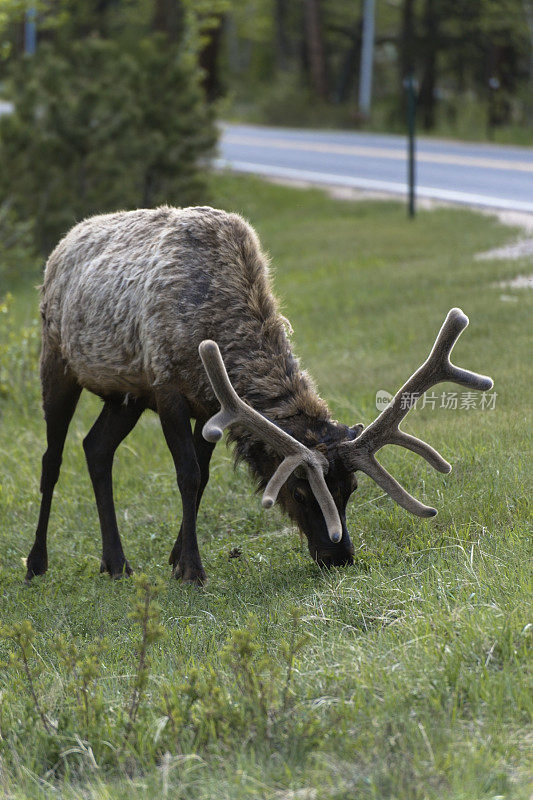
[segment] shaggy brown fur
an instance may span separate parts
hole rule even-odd
[[[73,228],[49,257],[42,290],[43,350],[59,352],[81,386],[100,395],[118,394],[144,396],[153,403],[154,387],[177,384],[193,409],[208,415],[217,405],[197,352],[201,340],[213,337],[220,346],[230,376],[238,393],[257,409],[273,419],[289,417],[299,413],[326,420],[330,416],[326,405],[317,395],[307,375],[300,370],[289,345],[284,322],[271,291],[267,262],[254,231],[240,216],[208,208],[179,209],[166,207],[92,217]]]

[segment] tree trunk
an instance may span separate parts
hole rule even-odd
[[[327,100],[328,93],[326,61],[323,31],[321,13],[320,0],[304,0],[304,16],[307,60],[311,85],[314,92],[320,99]]]
[[[204,73],[202,81],[207,100],[211,102],[217,99],[221,94],[221,84],[219,70],[219,56],[222,37],[224,16],[219,14],[213,26],[208,33],[208,38],[206,43],[199,54],[199,63]]]
[[[154,0],[154,10],[152,26],[155,31],[165,33],[170,41],[174,43],[178,41],[183,30],[183,9],[181,0]]]
[[[422,127],[426,130],[432,130],[435,125],[435,109],[436,99],[435,95],[437,74],[437,55],[439,46],[438,35],[438,13],[435,6],[435,0],[426,0],[424,18],[424,46],[423,50],[424,62],[419,97],[419,105],[421,112]]]
[[[275,31],[276,53],[277,68],[281,71],[287,71],[290,59],[290,52],[289,39],[287,33],[287,0],[275,0]]]
[[[353,89],[354,79],[357,72],[357,66],[360,60],[362,19],[359,19],[357,23],[357,30],[351,39],[349,47],[344,56],[339,74],[335,95],[335,101],[342,104],[348,100]]]
[[[397,121],[404,123],[406,112],[406,92],[405,81],[408,76],[414,75],[415,69],[415,0],[403,0],[401,27],[398,46],[398,70],[399,86],[397,95],[396,112],[395,116]]]
[[[400,83],[402,87],[403,94],[403,82],[406,76],[414,73],[415,63],[414,53],[415,45],[414,14],[414,8],[415,0],[404,0],[402,18],[402,25],[400,41],[400,50],[398,62],[400,69]]]
[[[526,96],[527,96],[525,114],[526,112],[526,118],[531,124],[533,121],[533,0],[522,0],[523,7],[530,38],[529,65],[529,85],[530,89]]]

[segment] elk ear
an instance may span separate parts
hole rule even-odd
[[[350,434],[349,439],[353,440],[354,439],[355,439],[360,435],[364,428],[364,424],[362,423],[358,423],[354,425],[349,427]]]

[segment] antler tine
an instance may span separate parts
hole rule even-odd
[[[199,353],[216,396],[221,405],[221,410],[205,423],[202,433],[206,440],[215,443],[221,439],[225,428],[232,424],[239,423],[257,435],[274,449],[283,459],[268,483],[263,495],[262,506],[269,509],[275,502],[282,486],[298,466],[303,466],[314,494],[322,510],[330,539],[337,543],[342,537],[342,527],[336,506],[324,480],[324,472],[328,466],[327,459],[317,451],[312,451],[244,402],[237,394],[231,383],[217,344],[211,340],[203,340],[199,347]]]
[[[494,385],[491,378],[457,367],[450,362],[450,354],[459,336],[469,323],[468,317],[457,307],[449,311],[427,359],[396,394],[388,406],[355,440],[342,443],[339,447],[340,454],[348,468],[363,471],[371,477],[405,509],[419,516],[435,516],[436,510],[420,503],[401,487],[374,457],[374,453],[387,444],[402,446],[425,458],[432,467],[443,473],[449,473],[452,467],[438,452],[425,442],[400,430],[399,424],[423,393],[440,382],[450,381],[472,389],[487,391]]]
[[[450,356],[454,346],[460,335],[469,323],[469,319],[460,308],[454,308],[449,311],[443,324],[430,354],[424,365],[413,377],[417,376],[424,367],[428,367],[428,374],[431,367],[437,370],[441,368],[440,378],[436,378],[418,391],[423,392],[437,383],[448,380],[463,386],[477,390],[486,391],[492,388],[493,382],[490,377],[459,368],[450,362]],[[429,374],[425,376],[426,381],[431,380]]]

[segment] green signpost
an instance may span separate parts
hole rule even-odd
[[[407,115],[408,137],[408,214],[410,218],[414,218],[415,214],[415,182],[416,178],[415,163],[415,132],[416,110],[416,102],[417,82],[411,73],[404,79],[404,85],[407,95]]]

